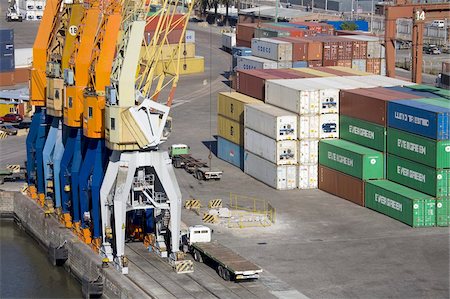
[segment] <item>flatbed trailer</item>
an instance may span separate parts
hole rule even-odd
[[[183,168],[189,173],[193,174],[197,179],[202,180],[208,180],[212,179],[216,180],[220,180],[222,175],[222,171],[214,169],[209,168],[207,164],[199,159],[194,158],[191,154],[180,154],[172,157],[172,162],[175,168]]]
[[[206,257],[215,263],[218,274],[225,280],[238,280],[255,279],[259,278],[259,273],[263,272],[262,268],[254,264],[230,249],[222,245],[216,241],[211,242],[200,242],[191,244],[190,249],[193,256],[196,261],[201,262],[205,261]]]

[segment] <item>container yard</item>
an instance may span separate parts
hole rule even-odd
[[[366,31],[339,30],[340,23],[299,20],[242,22],[246,17],[239,15],[236,30],[201,22],[202,15],[194,15],[194,3],[156,2],[67,3],[59,0],[47,0],[40,22],[20,22],[0,31],[1,57],[12,57],[12,65],[2,62],[0,75],[9,79],[1,95],[15,93],[18,86],[29,91],[23,105],[12,98],[1,107],[0,142],[0,181],[0,217],[12,220],[41,245],[51,267],[60,267],[75,276],[83,297],[128,298],[346,298],[422,297],[445,298],[449,296],[450,148],[450,95],[442,75],[432,83],[421,84],[421,77],[411,69],[412,80],[392,73],[389,33],[380,37]],[[14,287],[14,275],[2,275],[0,297],[49,296]],[[16,40],[33,23],[37,32],[35,41],[18,50]],[[43,289],[60,288],[59,279],[53,278]],[[29,70],[29,87],[23,85],[21,69]],[[39,1],[25,1],[28,11],[35,11]],[[11,249],[1,244],[2,259]],[[17,136],[5,133],[14,128]],[[424,4],[423,10],[436,8]]]

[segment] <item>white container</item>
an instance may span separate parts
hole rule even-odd
[[[43,10],[45,6],[45,2],[43,1],[35,1],[35,6],[36,10]]]
[[[285,140],[297,140],[297,115],[282,109],[270,105],[257,103],[255,104],[246,104],[244,111],[244,123],[246,127],[278,141]]]
[[[386,76],[386,61],[383,57],[383,59],[381,59],[380,66],[380,75],[382,76]]]
[[[299,165],[298,168],[298,188],[301,189],[314,189],[318,188],[318,166],[317,164],[313,164],[311,165]]]
[[[287,42],[285,41],[281,41],[269,38],[253,38],[251,43],[252,53],[255,56],[272,60],[277,61],[292,61],[292,43]]]
[[[338,138],[339,136],[339,115],[337,114],[321,114],[319,120],[319,137],[320,139],[331,138]]]
[[[359,78],[364,76],[344,76],[340,77],[331,77],[313,78],[309,78],[304,80],[309,80],[319,84],[320,85],[326,85],[328,86],[333,85],[336,89],[341,90],[348,90],[360,88],[371,88],[380,86],[374,83],[360,81]]]
[[[25,16],[26,20],[30,20],[31,21],[36,20],[36,16],[35,11],[26,11],[26,15]]]
[[[354,80],[358,80],[361,84],[366,84],[366,86],[372,85],[370,86],[384,87],[403,86],[407,86],[416,85],[416,83],[411,82],[394,78],[378,75],[371,75],[367,76],[354,76],[342,77],[345,78],[349,78]]]
[[[321,138],[319,139],[330,138],[339,138],[339,114],[320,114],[322,115],[299,116],[298,121],[299,124],[298,129],[298,139],[314,139]]]
[[[232,48],[236,46],[236,34],[234,33],[222,33],[222,47],[227,50],[231,50]]]
[[[292,68],[292,61],[281,61],[277,62],[277,68],[280,69]]]
[[[303,139],[298,141],[298,160],[299,164],[317,164],[318,162],[318,148],[319,140],[317,139]]]
[[[195,31],[191,30],[186,30],[185,37],[185,42],[188,43],[195,43]]]
[[[261,157],[275,164],[280,165],[292,165],[297,164],[297,140],[289,140],[277,141],[262,134],[248,128],[245,128],[244,133],[244,148],[248,151]]]
[[[21,49],[14,49],[14,58],[15,66],[18,67],[27,67],[31,66],[32,62],[33,54],[33,49],[31,48],[23,48]]]
[[[297,172],[298,166],[294,165],[276,165],[256,155],[246,151],[244,154],[244,172],[249,175],[262,182],[276,189],[281,190],[291,190],[297,188],[298,181],[297,176]]]
[[[36,20],[41,20],[43,16],[43,11],[41,10],[37,11],[39,10],[35,11]]]
[[[366,59],[353,59],[352,62],[352,69],[354,69],[362,72],[366,72]]]
[[[35,1],[29,0],[27,1],[25,1],[25,7],[23,7],[27,10],[34,10],[35,8]]]
[[[266,59],[253,56],[241,56],[237,57],[237,64],[236,68],[237,70],[241,69],[245,70],[256,69],[277,69],[278,65],[276,61],[273,61]]]

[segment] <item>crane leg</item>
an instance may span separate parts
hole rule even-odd
[[[43,152],[45,143],[47,138],[48,122],[52,120],[52,117],[47,116],[44,109],[43,114],[43,119],[42,117],[37,131],[36,140],[36,152],[35,156],[36,162],[36,175],[37,185],[38,203],[42,206],[44,205],[45,197],[45,188],[44,169]]]
[[[36,107],[36,110],[32,118],[32,120],[29,133],[26,140],[27,156],[27,181],[29,186],[28,190],[32,199],[37,199],[37,191],[36,186],[37,182],[36,175],[36,143],[38,131],[41,123],[45,122],[45,115],[40,107]]]
[[[63,132],[63,127],[61,123],[61,128],[58,132],[56,143],[53,155],[53,160],[54,164],[53,167],[54,193],[55,207],[59,215],[61,211],[61,191],[60,170],[62,157],[64,153]]]

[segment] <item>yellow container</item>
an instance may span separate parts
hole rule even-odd
[[[217,127],[217,131],[218,135],[219,136],[241,146],[243,146],[244,142],[244,125],[220,115],[218,115]]]
[[[345,72],[353,74],[356,76],[363,76],[374,75],[371,73],[363,72],[358,70],[346,67],[338,66],[331,66],[326,68],[329,68]]]
[[[298,71],[300,72],[309,74],[314,75],[320,77],[335,77],[335,75],[324,72],[317,70],[309,68],[292,68],[292,70]]]
[[[217,103],[218,114],[226,117],[230,119],[238,122],[242,124],[244,123],[244,110],[245,104],[258,103],[263,103],[263,102],[255,98],[247,96],[243,94],[236,92],[222,92],[218,94],[218,105]]]
[[[204,72],[204,57],[198,56],[193,57],[195,58],[188,58],[184,59],[184,58],[180,59],[179,73],[180,75],[189,74],[201,73]],[[166,64],[168,72],[171,73],[175,73],[176,69],[175,70],[175,65],[173,61],[163,61],[159,62],[156,68],[156,74],[158,75],[162,73],[163,69],[163,63]]]
[[[178,44],[170,44],[168,45],[163,45],[163,48],[161,54],[160,60],[167,60],[171,59],[171,56],[174,51],[175,53],[174,58],[178,58]],[[195,43],[185,43],[181,44],[181,58],[194,58],[195,56]],[[143,46],[141,49],[141,54],[140,52],[141,57],[144,56],[145,50],[146,52],[146,47]]]

